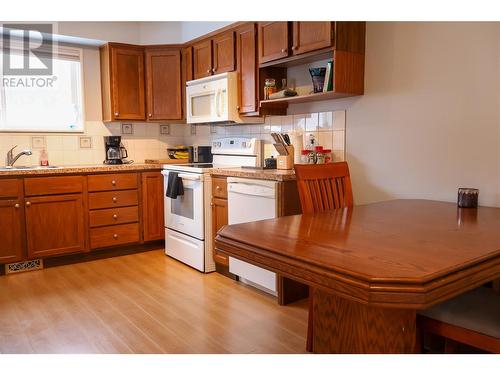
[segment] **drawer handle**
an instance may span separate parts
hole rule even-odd
[[[27,201],[25,204],[26,207],[30,207],[31,206],[31,202]]]
[[[221,187],[217,185],[216,188],[216,190],[220,191],[221,189]]]
[[[111,183],[113,186],[116,186],[116,181],[114,180],[112,180]]]
[[[18,203],[17,202],[14,206],[14,208],[18,209],[19,207],[20,209],[20,204]]]
[[[118,238],[118,234],[113,234],[113,238],[116,239]]]
[[[117,201],[117,197],[113,197],[112,200],[115,204]]]
[[[119,219],[118,218],[118,215],[115,214],[111,217],[115,220]]]

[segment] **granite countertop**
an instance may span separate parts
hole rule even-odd
[[[296,179],[294,170],[288,170],[268,169],[264,170],[260,169],[240,168],[215,168],[210,171],[211,175],[221,176],[236,177],[256,179],[266,180],[285,181],[292,181]]]
[[[9,176],[31,176],[71,174],[83,174],[104,173],[129,171],[157,170],[162,169],[162,164],[157,164],[131,163],[133,164],[111,165],[100,164],[92,165],[86,165],[66,166],[59,168],[16,169],[6,169],[0,168],[0,177]]]

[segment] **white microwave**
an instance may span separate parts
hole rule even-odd
[[[226,123],[243,122],[239,116],[238,103],[238,81],[236,72],[228,72],[186,82],[186,99],[187,123]]]

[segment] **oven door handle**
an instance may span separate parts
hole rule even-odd
[[[199,181],[203,178],[202,177],[201,175],[191,174],[180,174],[182,173],[178,174],[178,177],[183,179],[195,181]]]

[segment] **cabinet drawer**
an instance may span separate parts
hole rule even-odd
[[[132,206],[128,207],[106,209],[100,210],[90,211],[89,215],[90,227],[97,227],[109,225],[113,225],[138,222],[138,206]]]
[[[90,229],[90,245],[92,249],[113,246],[130,243],[135,243],[140,241],[139,230],[139,223],[134,223],[132,224],[124,224]]]
[[[89,209],[96,209],[129,206],[138,205],[138,196],[137,190],[123,190],[125,191],[99,192],[93,193],[89,193]]]
[[[54,194],[81,193],[83,189],[84,176],[62,176],[60,177],[40,177],[26,178],[24,179],[25,195],[27,196],[50,195]]]
[[[17,197],[21,195],[21,187],[20,180],[18,179],[4,179],[0,180],[0,198]]]
[[[227,199],[228,194],[227,193],[227,180],[226,178],[218,177],[213,177],[212,180],[212,197]]]
[[[137,173],[124,173],[122,174],[114,174],[92,175],[88,175],[88,191],[109,191],[118,190],[133,189],[137,188]]]

